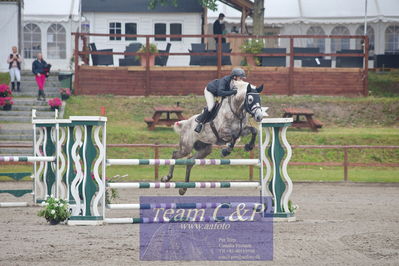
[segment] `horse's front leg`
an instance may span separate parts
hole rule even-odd
[[[235,145],[238,138],[233,138],[231,142],[229,143],[227,143],[226,148],[222,149],[221,153],[222,157],[225,157],[229,155],[234,148]]]
[[[252,151],[255,146],[255,142],[257,134],[257,130],[253,127],[248,126],[243,129],[241,136],[247,136],[248,134],[252,134],[251,137],[251,139],[249,143],[245,144],[245,148],[244,146],[245,151]]]

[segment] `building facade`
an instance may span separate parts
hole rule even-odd
[[[82,2],[82,9],[83,15],[89,26],[88,31],[94,33],[129,34],[161,35],[170,34],[188,34],[197,35],[202,33],[203,13],[203,9],[197,0],[192,0],[178,1],[178,6],[159,6],[154,9],[150,9],[146,0],[127,1],[123,0],[86,0]],[[89,43],[95,43],[97,49],[113,49],[114,52],[124,52],[127,45],[133,42],[139,42],[145,45],[145,38],[111,37],[100,37],[94,36],[89,38]],[[202,42],[200,38],[153,38],[149,41],[155,44],[159,50],[165,50],[167,43],[171,43],[171,52],[179,52],[191,49],[191,43],[197,43]],[[168,66],[181,66],[188,65],[189,61],[189,56],[170,56],[168,62]],[[123,57],[123,55],[114,55],[114,66],[118,66],[118,59]]]

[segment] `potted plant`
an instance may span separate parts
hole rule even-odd
[[[263,40],[255,39],[247,39],[249,40],[245,40],[244,44],[240,46],[240,48],[243,53],[252,54],[262,53],[262,49],[264,48],[264,44]],[[251,56],[247,56],[245,57],[246,63],[250,66],[255,66],[260,65],[260,61],[259,57]]]
[[[59,199],[53,197],[49,197],[43,202],[42,203],[43,209],[38,212],[38,216],[40,217],[44,217],[51,225],[55,225],[61,222],[66,220],[70,215],[69,208],[67,203],[65,200]]]
[[[62,104],[62,102],[60,98],[56,97],[57,98],[50,99],[48,102],[48,103],[51,108],[51,110],[55,111],[55,109],[56,109],[60,110],[59,109]]]
[[[149,57],[149,66],[154,66],[155,64],[155,57],[154,53],[157,53],[158,51],[157,46],[154,44],[150,44],[149,49],[150,56]],[[136,59],[140,59],[141,64],[142,66],[146,66],[146,46],[142,46],[137,52],[138,53],[142,53],[143,55],[136,56]]]
[[[66,100],[70,97],[71,93],[71,92],[69,88],[61,88],[60,90],[61,98],[62,100]]]
[[[3,107],[3,110],[11,110],[12,106],[15,103],[11,100],[13,99],[11,90],[7,84],[0,84],[0,106]]]

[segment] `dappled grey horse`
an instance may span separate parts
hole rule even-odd
[[[177,159],[189,156],[193,149],[197,152],[190,157],[190,159],[203,159],[211,153],[213,144],[222,145],[226,145],[226,148],[222,150],[222,156],[226,156],[230,154],[233,149],[236,142],[241,136],[252,134],[250,142],[245,145],[245,150],[249,151],[254,148],[257,133],[257,129],[248,125],[248,114],[252,116],[257,122],[261,121],[263,117],[260,101],[260,93],[263,89],[263,85],[257,88],[244,81],[234,81],[234,89],[237,89],[237,94],[227,97],[223,99],[218,113],[213,122],[213,127],[210,123],[206,123],[200,133],[196,133],[194,129],[198,123],[194,119],[198,116],[195,115],[186,120],[175,122],[174,129],[180,136],[179,149],[173,152],[172,158]],[[175,166],[171,164],[168,175],[161,177],[161,182],[167,182],[172,179]],[[193,165],[187,165],[186,172],[185,181],[189,183],[190,177],[190,173]],[[184,195],[186,188],[181,188],[179,191],[180,195]]]

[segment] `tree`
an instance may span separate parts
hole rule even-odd
[[[252,18],[253,16],[253,34],[258,36],[262,36],[264,33],[264,0],[255,0],[254,3],[254,8]]]
[[[253,34],[256,35],[260,36],[264,34],[264,0],[254,0],[254,8],[252,16],[253,18]],[[150,0],[149,5],[150,8],[153,9],[157,6],[160,5],[170,5],[177,6],[178,4],[178,0]],[[217,10],[217,0],[198,0],[201,4],[202,6],[214,11]]]

